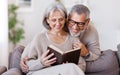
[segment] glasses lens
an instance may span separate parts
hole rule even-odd
[[[78,26],[84,26],[85,24],[85,22],[80,22],[79,21]]]
[[[77,26],[80,26],[78,27],[84,26],[86,22],[77,22],[73,20],[69,19],[69,24],[73,25],[77,24]]]
[[[75,21],[71,20],[69,20],[69,24],[74,25],[76,24]]]

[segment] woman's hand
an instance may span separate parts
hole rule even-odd
[[[23,72],[27,73],[29,69],[25,62],[29,60],[28,57],[23,58],[20,62],[20,66]]]
[[[50,58],[54,56],[54,53],[52,53],[48,55],[49,51],[48,49],[46,52],[42,54],[41,58],[41,62],[45,67],[52,66],[50,65],[56,62],[56,57],[52,58]]]

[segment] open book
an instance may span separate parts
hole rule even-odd
[[[58,58],[57,59],[55,63],[51,65],[55,65],[65,63],[67,62],[72,63],[78,64],[79,59],[81,50],[82,49],[78,48],[70,50],[64,52],[58,48],[52,45],[49,45],[48,48],[48,50],[50,50],[49,54],[54,53],[54,57]],[[53,58],[53,57],[52,56],[52,58]]]

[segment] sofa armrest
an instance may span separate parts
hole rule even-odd
[[[7,71],[7,68],[4,66],[0,66],[0,75],[6,71]]]

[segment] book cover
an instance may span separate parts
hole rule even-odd
[[[49,54],[54,53],[54,56],[51,58],[56,57],[57,58],[56,62],[53,64],[51,65],[56,65],[68,62],[69,63],[73,63],[78,64],[79,59],[81,50],[82,49],[78,48],[70,50],[64,52],[58,48],[52,45],[49,45],[48,48],[48,50],[50,50]]]

